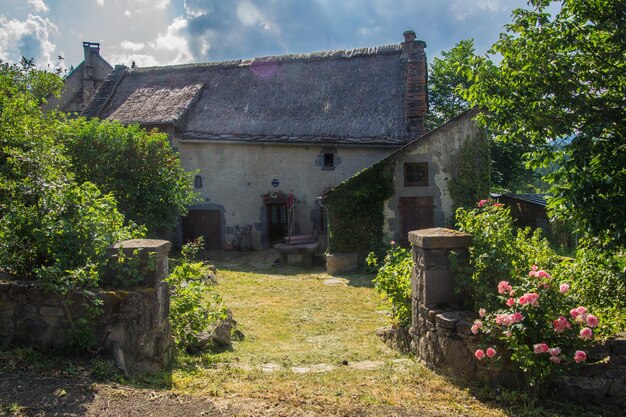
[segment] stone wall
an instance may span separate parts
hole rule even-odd
[[[455,294],[453,290],[453,273],[450,267],[449,254],[453,251],[462,258],[466,256],[471,236],[453,230],[435,228],[414,231],[409,234],[415,266],[413,271],[411,296],[412,302],[412,325],[408,332],[395,329],[379,330],[379,334],[389,346],[412,352],[431,369],[489,383],[497,383],[507,386],[522,386],[524,376],[506,356],[495,365],[476,360],[473,354],[479,347],[480,337],[471,333],[471,327],[477,315],[462,308],[463,294]],[[621,333],[615,339],[588,351],[588,363],[579,370],[557,380],[553,387],[559,394],[575,401],[608,404],[626,405],[626,333]]]
[[[174,347],[169,324],[169,292],[167,284],[163,282],[168,272],[168,255],[171,245],[169,241],[153,240],[132,240],[118,243],[110,252],[115,252],[122,246],[127,253],[137,250],[142,261],[140,265],[144,281],[141,285],[127,290],[115,289],[102,289],[95,292],[95,296],[102,301],[102,313],[97,315],[84,334],[93,334],[92,352],[99,350],[115,359],[129,373],[158,371],[170,365],[173,358]],[[45,350],[67,350],[73,326],[80,322],[80,318],[89,317],[82,294],[74,293],[64,297],[58,294],[48,292],[32,281],[8,279],[4,274],[0,279],[0,349],[12,346],[31,346]],[[147,258],[152,251],[155,262],[148,267]],[[111,280],[111,271],[107,271],[107,277]]]

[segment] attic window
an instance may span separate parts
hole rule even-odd
[[[404,187],[419,186],[428,186],[428,162],[420,162],[418,163],[404,163]]]
[[[196,175],[194,179],[194,188],[197,189],[201,188],[203,187],[202,178],[200,175]]]
[[[334,168],[335,165],[333,164],[335,163],[334,158],[334,153],[324,153],[324,163],[323,167],[327,169],[332,168]]]

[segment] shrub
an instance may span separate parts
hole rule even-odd
[[[482,309],[479,312],[481,319],[475,321],[471,332],[487,335],[486,342],[495,342],[506,347],[512,359],[524,373],[527,387],[536,388],[547,378],[572,366],[585,362],[587,358],[586,348],[590,345],[595,329],[600,321],[584,307],[577,304],[577,300],[571,296],[569,283],[552,276],[534,265],[528,275],[515,277],[517,284],[513,285],[508,281],[502,280],[497,285],[498,308],[493,311]],[[481,349],[476,351],[475,355],[478,360],[497,360],[499,356],[495,346],[491,345],[486,352]]]
[[[374,280],[376,290],[391,303],[391,314],[394,324],[400,326],[406,326],[410,325],[412,315],[410,294],[411,288],[411,278],[413,263],[410,250],[405,249],[397,245],[392,241],[389,249],[388,249],[384,258],[384,263],[378,268],[378,272]],[[373,251],[367,256],[367,262],[370,267],[378,267],[378,259]]]
[[[156,131],[149,132],[137,125],[123,125],[117,122],[93,120],[79,118],[65,123],[59,139],[65,146],[67,156],[71,163],[71,169],[78,182],[90,181],[94,183],[104,192],[113,194],[118,203],[119,209],[127,219],[145,226],[150,235],[175,225],[180,215],[186,214],[188,206],[196,201],[197,195],[191,187],[193,174],[185,172],[180,163],[180,159],[168,142],[167,135]]]
[[[184,245],[182,249],[182,257],[166,281],[171,285],[170,312],[169,317],[174,339],[178,347],[183,349],[187,348],[196,341],[199,333],[208,329],[211,324],[226,317],[226,307],[222,302],[221,298],[212,288],[210,269],[203,261],[194,261],[195,255],[204,244],[202,237],[193,242]]]
[[[603,324],[598,330],[598,334],[605,337],[624,329],[626,322],[626,277],[620,270],[614,254],[596,249],[582,249],[577,252],[575,259],[559,257],[550,247],[548,240],[542,236],[540,229],[533,232],[528,229],[517,229],[507,208],[490,200],[482,200],[477,208],[471,210],[457,209],[457,223],[459,230],[472,234],[472,243],[469,249],[469,269],[458,275],[465,278],[458,283],[470,296],[473,307],[477,310],[483,308],[494,310],[500,306],[498,297],[494,290],[499,282],[504,279],[515,285],[520,285],[519,277],[523,277],[533,264],[537,264],[561,277],[565,277],[571,285],[571,296],[578,304],[591,307],[602,320]]]

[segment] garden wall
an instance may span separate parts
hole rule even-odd
[[[471,333],[471,326],[477,317],[475,313],[463,309],[463,294],[454,294],[454,278],[449,259],[450,252],[455,252],[461,261],[467,256],[467,249],[470,243],[470,236],[453,230],[434,228],[410,232],[409,240],[412,244],[414,267],[411,283],[412,325],[408,331],[401,329],[379,330],[379,334],[390,347],[413,353],[431,369],[489,383],[496,383],[508,386],[523,385],[523,375],[509,359],[505,358],[495,364],[476,360],[473,353],[479,348],[480,337]],[[626,405],[626,333],[620,333],[617,338],[588,352],[588,363],[575,373],[559,377],[553,387],[561,395],[579,402],[592,402],[598,404]]]
[[[169,310],[169,292],[167,284],[163,280],[168,274],[168,255],[171,245],[169,241],[141,239],[121,242],[110,249],[110,255],[117,253],[120,247],[129,254],[137,249],[140,261],[138,267],[144,282],[128,290],[112,289],[102,289],[95,292],[95,297],[102,301],[102,313],[85,327],[78,326],[82,318],[89,317],[82,293],[74,293],[64,296],[54,293],[47,292],[33,281],[17,280],[5,274],[0,275],[0,349],[12,346],[31,346],[46,350],[62,350],[68,348],[72,335],[85,338],[92,336],[91,351],[99,350],[112,357],[130,373],[141,372],[156,372],[170,365],[173,358],[173,345],[168,318]],[[116,282],[113,270],[108,270],[104,282]]]

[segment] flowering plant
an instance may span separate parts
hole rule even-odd
[[[512,359],[524,373],[529,387],[536,386],[551,375],[571,365],[583,363],[587,360],[586,350],[593,337],[594,330],[600,321],[583,306],[577,306],[575,300],[569,294],[569,283],[559,280],[534,264],[526,277],[517,277],[515,285],[502,279],[497,286],[497,297],[501,306],[490,313],[482,307],[479,311],[480,318],[475,321],[471,329],[474,334],[483,334],[490,345],[486,352],[479,348],[474,354],[478,360],[498,359],[499,355],[491,345],[496,344],[503,345],[510,354]]]

